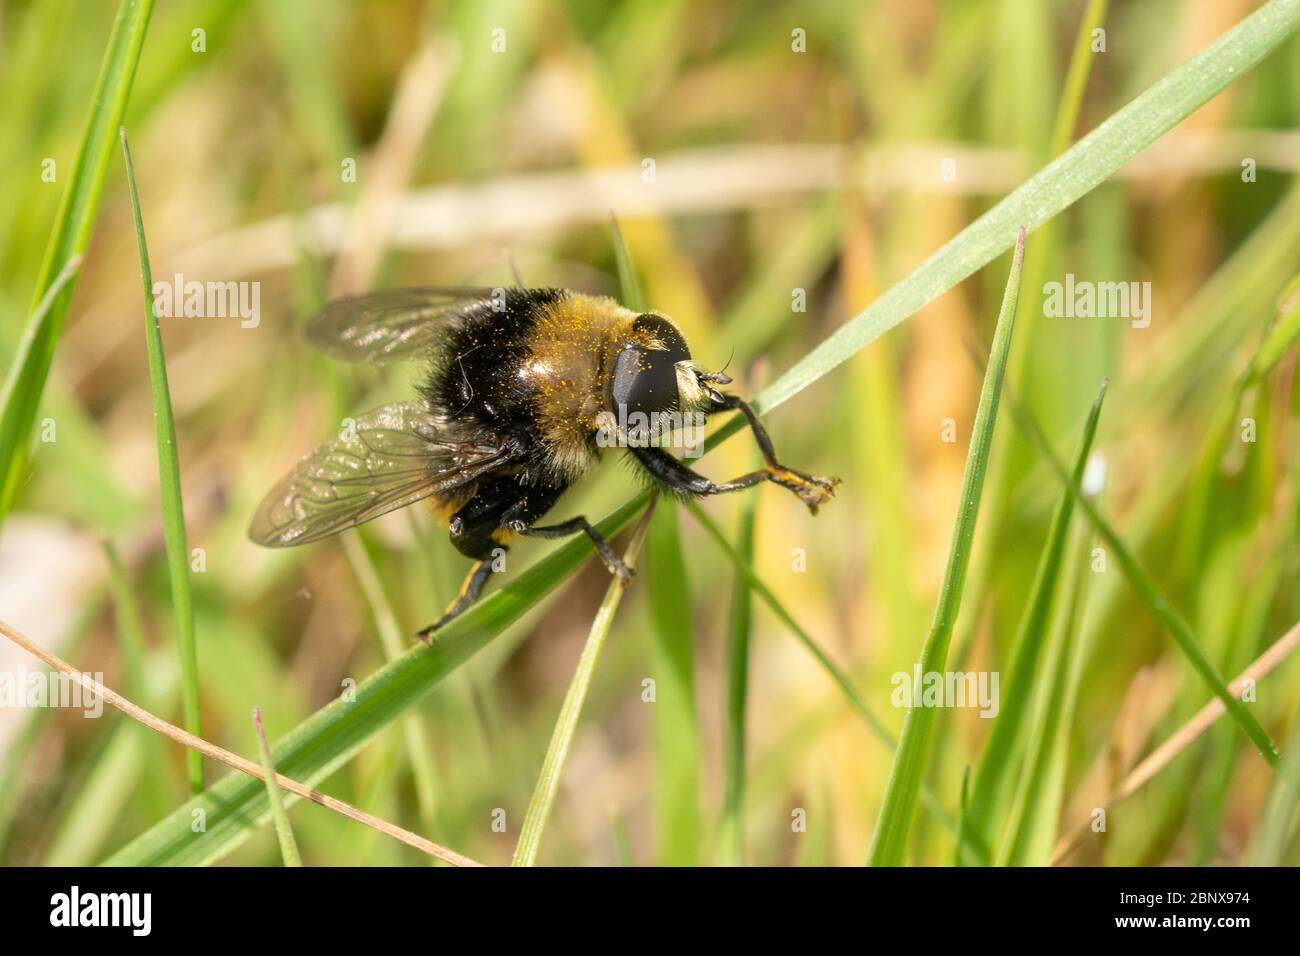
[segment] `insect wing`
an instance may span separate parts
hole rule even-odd
[[[249,528],[249,536],[257,544],[273,547],[296,545],[318,540],[438,493],[445,493],[504,463],[510,455],[499,445],[472,440],[453,424],[434,418],[419,401],[386,405],[359,416],[336,437],[303,458],[262,501]]]
[[[384,362],[408,358],[433,346],[442,330],[451,320],[494,303],[494,290],[485,288],[403,288],[378,291],[358,296],[338,299],[326,305],[304,324],[303,335],[311,345],[339,359],[355,362]],[[505,290],[498,290],[500,299]]]

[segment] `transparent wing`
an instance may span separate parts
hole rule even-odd
[[[408,288],[384,290],[336,300],[326,305],[304,324],[303,335],[312,345],[339,359],[355,362],[393,361],[408,357],[433,345],[440,331],[450,319],[470,312],[492,302],[492,288]]]
[[[466,433],[464,427],[432,417],[420,402],[385,405],[357,417],[338,436],[304,457],[263,500],[250,524],[249,535],[254,542],[269,547],[296,545],[316,541],[437,493],[445,493],[509,461],[509,453],[498,444]]]

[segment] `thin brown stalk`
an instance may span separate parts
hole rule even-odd
[[[230,767],[263,781],[267,779],[260,765],[196,736],[162,719],[138,706],[33,642],[27,637],[0,619],[0,633],[51,667],[75,679],[85,688],[133,719],[174,740]],[[482,864],[398,826],[315,790],[277,772],[274,777],[280,787],[387,835],[425,853],[456,866],[478,866]]]

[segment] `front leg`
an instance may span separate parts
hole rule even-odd
[[[841,483],[839,478],[814,476],[780,464],[777,458],[773,443],[757,414],[749,404],[737,396],[726,395],[724,409],[741,411],[745,417],[760,449],[769,474],[769,479],[795,492],[815,515],[819,506],[834,496],[836,486]]]
[[[725,482],[716,483],[694,471],[664,450],[656,447],[630,448],[633,454],[652,476],[672,491],[691,496],[713,495],[748,488],[765,481],[771,481],[797,494],[814,515],[820,506],[832,498],[839,479],[814,476],[783,465],[777,460],[773,444],[757,415],[747,403],[735,396],[726,396],[725,410],[739,410],[745,415],[762,453],[767,467]]]

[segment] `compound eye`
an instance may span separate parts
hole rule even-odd
[[[636,346],[629,346],[620,352],[613,372],[611,394],[615,409],[622,407],[627,413],[661,411],[674,407],[678,400],[677,375],[673,353],[661,350],[646,349]]]

